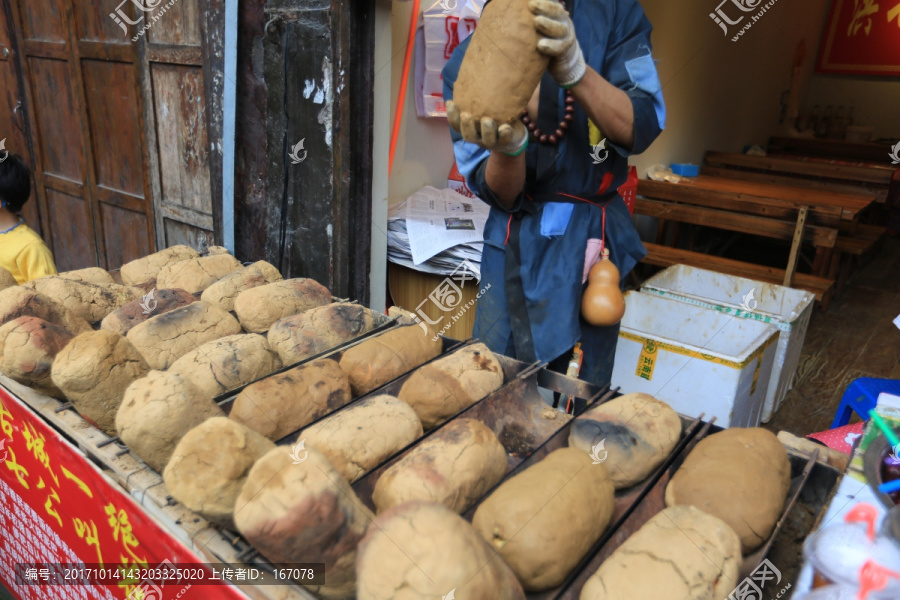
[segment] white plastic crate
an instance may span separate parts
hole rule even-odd
[[[772,324],[781,331],[776,350],[774,365],[762,414],[762,422],[768,422],[781,405],[792,387],[814,303],[814,296],[806,291],[729,275],[683,265],[675,265],[662,271],[644,283],[640,291],[680,301],[717,310],[725,314]],[[746,296],[752,291],[753,298]]]
[[[775,355],[778,330],[775,326],[758,321],[730,316],[714,310],[648,294],[629,292],[625,294],[626,310],[620,329],[612,378],[612,386],[620,386],[623,393],[644,392],[666,402],[681,414],[694,417],[704,414],[706,421],[716,416],[716,424],[723,427],[751,427],[759,425]]]

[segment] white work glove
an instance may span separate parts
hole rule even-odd
[[[528,131],[522,122],[517,120],[512,124],[503,124],[498,127],[493,119],[486,117],[482,118],[480,123],[467,112],[461,112],[452,100],[446,102],[447,117],[451,127],[462,135],[463,139],[467,142],[473,143],[492,151],[499,151],[510,156],[517,156],[526,150],[528,142]]]
[[[586,66],[583,55],[576,37],[573,23],[566,9],[555,0],[529,0],[529,9],[535,16],[534,25],[537,32],[542,36],[537,45],[537,49],[551,59],[548,70],[559,85],[568,90],[582,79],[586,71]]]

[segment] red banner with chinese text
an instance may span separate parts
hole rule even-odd
[[[831,14],[823,40],[819,58],[818,72],[829,73],[900,76],[900,0],[834,0]]]
[[[60,598],[94,600],[169,598],[209,600],[246,598],[236,588],[225,585],[188,586],[167,584],[166,591],[142,592],[140,582],[121,581],[117,584],[100,586],[42,585],[39,581],[26,584],[16,577],[16,565],[23,563],[85,563],[110,568],[141,568],[164,563],[200,563],[205,562],[159,526],[126,494],[105,479],[101,472],[74,447],[4,388],[0,386],[0,553],[0,582],[21,600],[56,600]]]

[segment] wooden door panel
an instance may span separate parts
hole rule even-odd
[[[73,5],[73,15],[75,23],[77,39],[84,41],[96,41],[127,45],[131,43],[130,39],[140,26],[129,26],[128,31],[124,31],[108,14],[115,12],[121,0],[74,0]],[[130,3],[123,7],[128,15],[132,15]]]
[[[40,217],[39,205],[34,190],[29,200],[23,208],[21,213],[24,217],[27,225],[41,236],[44,237],[41,215]]]
[[[130,38],[109,15],[121,0],[10,0],[21,31],[26,59],[24,68],[37,161],[36,179],[47,213],[49,239],[60,269],[96,266],[112,268],[155,249],[152,210],[147,196],[150,189],[146,166],[143,112],[138,83],[137,54]],[[128,2],[125,10],[132,15],[134,7]]]
[[[128,235],[128,232],[146,232],[148,228],[148,220],[146,215],[141,213],[123,209],[110,204],[101,204],[103,231],[105,236],[107,261],[111,268],[116,268],[128,262],[147,255],[152,251],[149,238],[145,235]]]
[[[160,152],[159,158],[162,184],[162,200],[165,205],[183,207],[212,217],[212,207],[203,86],[202,69],[187,66],[158,64],[153,66],[153,75],[157,130]]]
[[[187,245],[196,248],[213,245],[214,241],[212,231],[204,231],[191,224],[178,220],[164,218],[164,233],[167,246],[179,244]]]
[[[181,0],[167,9],[144,13],[129,2],[118,0],[9,0],[23,49],[23,70],[32,141],[36,154],[36,180],[42,207],[53,206],[45,223],[61,270],[93,265],[112,268],[156,249],[156,244],[169,238],[198,245],[212,243],[213,213],[202,51],[205,4],[198,0]],[[124,22],[139,18],[141,23],[124,27],[109,15],[122,7],[129,16]],[[134,45],[130,39],[156,16],[153,28]]]
[[[0,140],[5,140],[6,152],[21,155],[27,164],[34,168],[28,141],[25,113],[25,98],[19,83],[16,62],[18,58],[17,48],[13,42],[5,11],[0,9]],[[37,194],[34,190],[31,197],[25,205],[22,212],[28,225],[41,236],[42,228]]]
[[[21,12],[22,32],[26,40],[42,41],[65,42],[67,38],[66,16],[64,5],[56,0],[30,0],[24,1],[20,0],[18,4]]]
[[[153,27],[138,43],[146,127],[145,134],[148,141],[150,182],[153,187],[156,232],[158,245],[213,243],[214,216],[211,155],[208,133],[210,117],[207,110],[204,70],[203,25],[207,12],[207,2],[199,0],[180,0],[162,14],[157,10],[148,15],[148,19],[158,18]]]
[[[135,212],[145,213],[147,208],[145,199],[141,196],[133,195],[126,193],[120,190],[99,185],[94,188],[95,195],[99,202],[103,204],[111,204],[130,211]]]
[[[6,150],[13,154],[21,154],[27,158],[26,141],[23,113],[16,108],[23,99],[20,90],[15,67],[16,51],[9,33],[5,12],[0,9],[0,140],[6,139]]]
[[[82,60],[84,89],[89,119],[95,166],[95,183],[107,189],[121,191],[141,198],[144,194],[144,171],[140,140],[140,124],[135,114],[137,104],[134,65],[106,61]]]
[[[162,15],[160,19],[148,33],[150,42],[154,44],[175,45],[188,45],[199,46],[201,42],[201,29],[200,24],[201,12],[198,0],[180,0]]]
[[[69,66],[66,62],[47,58],[31,57],[28,62],[31,79],[31,92],[35,109],[33,114],[37,129],[35,133],[35,147],[40,154],[44,173],[63,177],[81,184],[84,176],[84,154],[82,150],[81,124],[70,84]]]
[[[52,234],[53,250],[57,268],[59,272],[95,266],[95,257],[93,235],[86,202],[82,198],[47,188],[46,193],[49,208],[47,216]]]

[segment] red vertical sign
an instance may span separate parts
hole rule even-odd
[[[76,586],[42,585],[39,573],[36,582],[26,583],[16,577],[16,565],[23,563],[85,563],[113,569],[139,568],[157,565],[167,560],[173,563],[200,563],[204,562],[158,525],[127,495],[106,480],[98,469],[74,447],[0,385],[0,532],[0,582],[22,600],[56,600],[60,598],[92,600],[140,599],[136,583],[121,582],[115,585]],[[166,596],[183,599],[239,599],[245,597],[237,589],[226,585],[205,585],[166,590]]]

